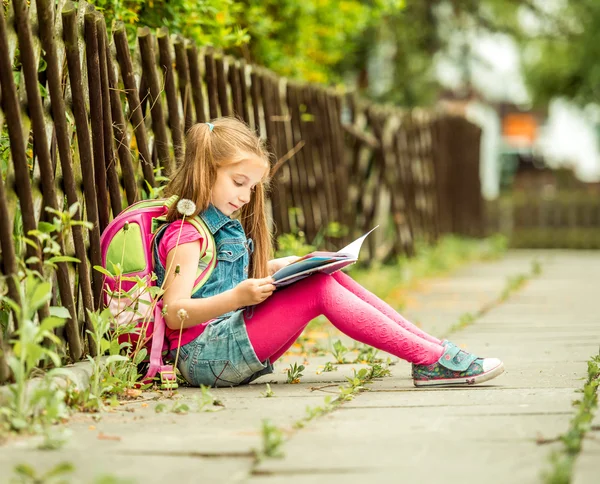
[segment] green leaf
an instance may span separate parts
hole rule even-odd
[[[44,348],[42,348],[42,352],[51,359],[55,366],[61,366],[61,362],[60,358],[57,353],[48,349]]]
[[[65,323],[65,318],[57,316],[47,316],[42,322],[39,329],[41,331],[47,331],[51,332],[56,328],[63,326]]]
[[[116,339],[115,339],[110,342],[109,350],[109,354],[114,355],[118,355],[120,352],[121,347],[118,340]]]
[[[116,362],[121,362],[130,360],[125,356],[119,355],[112,355],[108,357],[107,356],[106,363],[107,365]]]
[[[38,224],[38,230],[43,233],[51,233],[57,230],[57,227],[53,224],[47,222],[41,221]]]
[[[22,239],[26,244],[31,246],[32,247],[36,250],[39,250],[39,246],[32,240],[31,239],[26,237],[22,237]]]
[[[50,306],[49,311],[51,316],[68,319],[71,317],[70,313],[67,308],[66,308],[62,306]]]
[[[30,305],[32,312],[36,311],[52,298],[52,285],[48,282],[41,282],[34,285],[33,292],[30,297]]]
[[[54,263],[65,262],[69,262],[80,263],[81,261],[77,258],[69,256],[62,255],[60,256],[55,256],[48,259],[47,262]]]
[[[77,213],[78,210],[80,205],[79,202],[76,202],[70,206],[68,210],[68,212],[71,218],[74,218]]]
[[[102,354],[109,350],[110,346],[110,342],[107,340],[103,338],[100,342],[100,349]]]
[[[21,310],[20,306],[16,304],[13,300],[8,297],[4,296],[0,296],[0,301],[4,302],[6,304],[14,311],[17,316],[17,317],[21,314]]]
[[[36,479],[36,474],[33,468],[26,464],[17,464],[14,469],[14,472],[22,476],[25,476],[30,478],[35,481]]]
[[[48,478],[56,476],[67,473],[72,473],[75,469],[73,464],[69,462],[61,462],[47,472],[44,477]]]
[[[144,359],[147,357],[147,350],[144,348],[142,348],[135,354],[134,358],[134,362],[137,366],[138,365],[145,360]]]

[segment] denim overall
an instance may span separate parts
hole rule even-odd
[[[233,386],[248,383],[261,376],[274,371],[269,359],[264,362],[259,361],[248,338],[243,314],[244,310],[240,309],[222,315],[208,323],[203,333],[194,340],[180,347],[178,367],[183,376],[191,385],[198,386],[202,385],[219,387],[224,386]],[[192,294],[192,298],[210,297],[231,289],[247,278],[250,255],[253,251],[253,240],[247,238],[240,222],[228,217],[211,204],[200,216],[214,237],[217,254],[217,263],[210,277],[198,291]],[[157,276],[157,286],[162,285],[165,275],[165,269],[158,256],[158,245],[164,233],[163,229],[157,236],[154,248],[155,272]],[[251,317],[252,307],[246,313]],[[170,352],[174,356],[176,349]]]

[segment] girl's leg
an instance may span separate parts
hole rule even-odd
[[[279,359],[298,339],[301,335],[304,330],[304,327],[299,331],[271,356],[270,359],[271,363],[273,363]]]
[[[440,344],[426,340],[410,332],[337,282],[332,276],[317,274],[276,293],[263,303],[253,308],[253,315],[246,318],[246,325],[250,341],[259,359],[263,361],[267,358],[279,355],[291,338],[301,332],[312,319],[322,313],[342,332],[358,341],[417,364],[432,364],[439,359],[444,350]]]
[[[349,276],[340,271],[332,275],[336,281],[361,299],[375,308],[410,332],[433,343],[441,344],[440,340],[426,333],[404,318],[390,306],[371,292],[367,290]]]
[[[340,271],[333,274],[334,279],[343,286],[364,301],[374,307],[388,317],[412,333],[436,344],[441,344],[441,341],[418,328],[403,317],[389,305],[374,294],[367,290],[349,276]],[[297,333],[276,352],[271,358],[272,363],[278,360],[294,343],[299,338],[303,331],[303,329]]]

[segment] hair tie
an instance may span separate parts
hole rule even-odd
[[[210,131],[212,132],[214,128],[214,125],[211,123],[210,123],[206,122],[208,123],[204,123],[208,125]]]

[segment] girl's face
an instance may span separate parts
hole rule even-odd
[[[267,174],[268,164],[265,160],[252,155],[247,155],[249,156],[236,163],[223,166],[217,169],[217,177],[211,193],[211,203],[225,215],[230,216],[250,201],[254,188]]]

